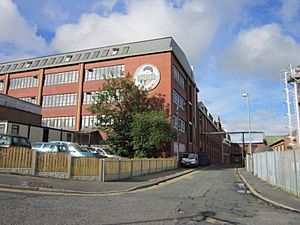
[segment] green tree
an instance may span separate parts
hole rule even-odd
[[[129,73],[125,76],[120,78],[107,79],[95,97],[95,103],[91,105],[89,109],[93,114],[97,116],[98,121],[97,126],[99,130],[104,131],[107,135],[106,144],[111,146],[116,152],[124,156],[133,157],[134,153],[132,142],[132,137],[130,133],[133,113],[138,113],[151,110],[155,108],[162,109],[164,108],[164,99],[160,96],[148,97],[148,91],[139,89],[133,82]]]
[[[133,146],[134,152],[136,157],[157,157],[160,155],[160,151],[165,147],[172,141],[176,140],[176,133],[172,131],[172,125],[170,121],[166,116],[165,112],[161,110],[159,111],[153,110],[148,112],[134,113],[133,118],[131,125],[131,137],[133,141]]]

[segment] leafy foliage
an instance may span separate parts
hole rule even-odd
[[[166,116],[164,111],[159,111],[153,110],[148,112],[136,113],[133,116],[133,121],[131,125],[131,135],[133,142],[133,147],[136,157],[158,157],[161,150],[165,144],[176,139],[176,133],[171,132],[172,128],[171,123]]]
[[[148,97],[148,91],[139,89],[132,81],[130,74],[120,78],[107,79],[101,88],[95,98],[95,103],[91,105],[89,109],[93,114],[97,116],[98,121],[97,126],[99,130],[104,131],[107,135],[106,144],[111,146],[118,154],[129,157],[135,156],[135,150],[133,142],[133,136],[131,135],[131,131],[134,113],[140,113],[158,109],[163,111],[164,107],[164,100],[162,96],[156,96]]]

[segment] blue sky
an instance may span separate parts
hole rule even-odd
[[[22,58],[76,50],[126,42],[169,36],[173,36],[184,51],[194,69],[195,79],[200,90],[199,98],[207,107],[213,116],[220,116],[224,128],[229,131],[248,130],[246,99],[242,97],[242,93],[249,93],[252,125],[252,130],[265,131],[267,135],[288,134],[287,126],[286,107],[284,103],[284,95],[280,81],[280,71],[290,63],[294,66],[300,64],[300,1],[296,0],[164,0],[52,0],[0,0],[0,7],[1,18],[0,23],[0,61],[4,62]],[[239,142],[241,137],[232,137]]]

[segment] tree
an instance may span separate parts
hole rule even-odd
[[[95,98],[95,103],[91,105],[89,109],[93,114],[97,116],[97,126],[99,130],[104,131],[107,135],[106,144],[110,145],[116,152],[124,156],[133,157],[134,153],[132,142],[132,137],[130,134],[131,125],[133,113],[139,113],[155,109],[164,109],[164,101],[162,96],[158,96],[148,97],[148,91],[139,89],[132,81],[130,74],[125,76],[120,78],[107,79],[103,85],[102,89],[99,90]]]
[[[133,146],[134,152],[136,157],[157,157],[160,155],[160,151],[165,146],[172,141],[176,140],[176,133],[172,132],[172,126],[170,120],[166,116],[165,112],[161,110],[159,111],[153,110],[148,112],[134,113],[133,118],[131,125],[131,137],[133,141]]]

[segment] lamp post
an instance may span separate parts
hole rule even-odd
[[[251,130],[251,123],[250,112],[250,108],[249,93],[246,93],[241,96],[246,97],[247,101],[248,118],[248,122],[249,136],[249,150],[250,154],[251,166],[251,172],[253,172],[253,158],[252,145]]]

